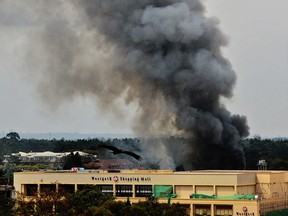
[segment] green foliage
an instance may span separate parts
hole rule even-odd
[[[15,203],[13,199],[9,197],[9,195],[8,191],[1,191],[0,194],[0,200],[1,206],[0,211],[0,215],[7,216],[14,215],[14,208],[13,210]]]
[[[73,167],[83,167],[83,165],[81,157],[78,152],[74,154],[72,151],[71,153],[64,158],[64,162],[63,169],[71,169]]]
[[[127,203],[118,201],[118,202],[111,200],[107,202],[104,205],[105,208],[110,210],[113,214],[114,216],[118,216],[127,215],[130,211],[130,205],[127,205]]]
[[[284,210],[279,210],[267,213],[266,216],[287,216],[288,214],[288,209],[282,209]]]
[[[107,145],[111,145],[128,148],[129,145],[129,149],[137,152],[141,150],[139,144],[140,140],[136,138],[114,139],[105,140],[95,139],[83,140],[85,139],[75,140],[55,140],[57,139],[49,140],[23,139],[12,139],[9,137],[18,137],[13,135],[0,139],[0,159],[3,160],[5,154],[15,153],[20,151],[29,152],[38,152],[45,151],[64,152],[83,151],[85,152],[99,155],[99,159],[110,158],[112,154],[108,151],[103,151],[99,150],[99,146],[106,144]],[[288,170],[288,139],[261,139],[261,137],[255,137],[247,139],[241,141],[246,159],[246,169],[251,170],[258,169],[257,164],[259,160],[266,160],[268,163],[268,169],[284,170]],[[176,146],[180,146],[187,141],[185,138],[170,137],[168,138],[163,138],[166,144],[168,149],[175,149]],[[152,168],[156,169],[159,168],[159,162],[152,163],[151,161],[144,161],[148,168]],[[149,139],[147,142],[155,145],[162,141],[158,139]],[[183,170],[183,166],[181,164],[177,164],[177,170]],[[195,158],[191,158],[191,164],[197,165]],[[90,162],[83,159],[83,162],[88,163]],[[120,158],[125,156],[117,155]],[[13,163],[20,163],[15,160]]]
[[[274,170],[288,170],[288,160],[282,159],[277,157],[275,158],[268,158],[267,160],[269,167],[269,169]]]
[[[253,138],[244,140],[242,143],[243,144],[246,160],[246,169],[251,170],[256,170],[258,169],[257,164],[259,160],[267,160],[265,161],[269,163],[267,168],[271,170],[288,170],[288,157],[287,159],[288,151],[288,140],[286,139],[262,139],[259,137],[255,137]]]
[[[10,139],[5,137],[0,140],[0,157],[3,161],[3,155],[8,154],[15,153],[20,151],[27,152],[41,152],[45,151],[62,152],[67,152],[80,151],[82,150],[87,151],[96,152],[100,145],[101,145],[107,142],[98,139],[82,140],[63,140],[65,139],[59,140],[54,139],[52,140],[48,140],[26,139],[20,139],[22,140]]]
[[[86,210],[89,209],[94,206],[95,207],[99,207],[109,200],[115,199],[111,196],[105,195],[101,193],[97,186],[93,185],[87,185],[83,190],[77,191],[74,195],[73,193],[69,199],[69,207],[71,214],[75,215],[79,215],[85,213]]]
[[[31,197],[27,199],[26,197],[21,194],[17,194],[16,205],[17,207],[15,211],[15,215],[28,216],[52,216],[59,215],[64,216],[69,215],[67,211],[68,205],[67,203],[68,199],[63,199],[62,195],[55,192],[44,192],[38,195],[31,198]]]
[[[87,185],[84,189],[73,194],[69,194],[63,198],[63,196],[54,192],[49,192],[43,193],[28,200],[20,194],[17,199],[17,204],[16,215],[26,216],[31,215],[48,216],[52,215],[71,216],[184,216],[188,215],[185,210],[178,204],[161,204],[156,199],[152,198],[142,202],[131,204],[128,198],[126,202],[115,201],[114,197],[102,194],[95,185]]]
[[[104,207],[100,206],[100,207],[93,206],[91,207],[90,207],[85,211],[83,215],[86,216],[114,216],[114,214],[108,209]]]
[[[16,140],[20,140],[20,135],[16,132],[11,132],[7,134],[6,137],[7,139]]]
[[[174,204],[160,203],[154,198],[149,198],[149,199],[143,202],[136,203],[132,205],[131,204],[130,212],[126,215],[129,216],[164,216],[162,215],[169,216],[184,216],[189,215],[183,207],[179,204]]]

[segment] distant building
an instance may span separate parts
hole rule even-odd
[[[67,171],[25,172],[20,172],[14,173],[14,185],[16,190],[28,197],[33,197],[39,192],[48,190],[53,191],[63,191],[72,192],[83,189],[84,185],[97,185],[103,193],[114,195],[118,201],[126,201],[128,196],[131,203],[143,201],[148,197],[153,195],[162,203],[178,203],[184,207],[191,216],[261,216],[273,211],[288,208],[288,171],[269,171],[265,170],[251,171],[241,171],[237,170],[225,171],[209,170],[174,172],[170,170],[86,170],[77,172]]]
[[[18,163],[25,164],[45,164],[55,168],[57,167],[61,167],[63,163],[63,159],[68,155],[72,153],[71,152],[67,152],[57,153],[49,151],[44,151],[46,152],[27,152],[29,153],[23,152],[13,153],[10,155],[4,155],[4,159],[3,163],[13,162],[17,161]],[[79,153],[80,156],[85,157],[89,157],[92,161],[96,161],[97,155],[92,155],[84,152],[78,151],[74,151],[73,154]]]

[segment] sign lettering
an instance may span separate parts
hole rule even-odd
[[[96,176],[93,176],[92,175],[91,180],[95,181],[108,182],[106,181],[123,182],[151,182],[151,177],[137,177],[133,176],[123,177],[116,176],[112,177]]]
[[[256,215],[252,212],[253,213],[243,212],[245,213],[241,212],[236,212],[236,215],[239,216],[254,216]]]

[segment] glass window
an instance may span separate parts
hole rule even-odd
[[[37,194],[38,187],[37,184],[25,184],[24,187],[24,195],[29,196],[36,196]]]
[[[116,196],[123,197],[132,197],[133,195],[132,185],[116,185]]]
[[[211,206],[209,205],[195,205],[194,208],[194,216],[211,216]]]
[[[78,191],[82,190],[87,186],[89,185],[87,184],[77,184],[77,190],[80,190]]]
[[[58,193],[62,194],[73,193],[75,192],[75,185],[73,184],[59,184],[58,187]]]
[[[215,215],[218,216],[232,216],[233,214],[233,206],[231,205],[216,205],[215,208]]]
[[[113,185],[97,185],[97,186],[99,189],[103,194],[112,195],[114,194],[113,189]]]
[[[152,195],[152,185],[135,185],[135,196],[138,197],[148,197]]]
[[[40,192],[43,193],[47,193],[56,192],[56,184],[40,184]]]

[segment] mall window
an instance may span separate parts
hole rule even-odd
[[[113,195],[114,194],[113,189],[113,185],[97,185],[97,186],[102,193],[108,195]]]
[[[75,192],[75,185],[73,184],[59,184],[58,187],[58,193],[63,194],[65,194],[70,193],[70,194]]]
[[[40,184],[40,193],[47,193],[56,192],[56,184]]]
[[[189,215],[190,215],[191,208],[190,210],[191,206],[190,204],[180,204],[180,205],[184,210],[185,208],[185,210],[188,216]]]
[[[211,205],[195,205],[194,208],[194,216],[211,216]]]
[[[25,184],[24,187],[24,192],[23,190],[24,195],[29,196],[35,196],[37,195],[38,185],[36,184]]]
[[[136,197],[148,197],[152,195],[152,185],[135,185],[135,193]]]
[[[84,189],[86,187],[90,185],[88,184],[77,184],[77,190],[80,191]]]
[[[233,214],[233,206],[231,205],[215,205],[215,216],[232,216]]]
[[[133,195],[132,185],[116,185],[116,196],[121,197],[132,197]]]

